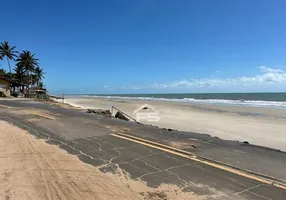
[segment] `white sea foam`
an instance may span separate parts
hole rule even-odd
[[[93,97],[97,98],[116,99],[137,100],[150,100],[161,101],[182,102],[189,103],[206,104],[210,104],[229,105],[242,106],[257,107],[278,108],[286,109],[286,101],[272,101],[252,100],[238,100],[218,99],[203,99],[185,98],[181,99],[169,98],[164,98],[144,97],[137,97],[117,96],[104,96],[84,95],[79,96],[87,98],[85,97],[91,98]]]
[[[243,106],[258,107],[271,107],[282,108],[286,108],[286,102],[272,101],[268,101],[250,100],[245,100],[247,101],[241,100],[235,100],[217,99],[193,99],[185,98],[183,99],[187,101],[186,102],[202,103],[213,104],[218,104],[237,105]]]

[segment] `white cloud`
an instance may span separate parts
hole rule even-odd
[[[161,84],[159,84],[155,83],[150,86],[150,88],[193,88],[216,87],[228,87],[232,86],[239,87],[271,86],[285,85],[286,87],[286,71],[276,68],[270,68],[263,66],[260,67],[260,72],[258,75],[252,76],[245,76],[233,78],[210,78],[194,79],[182,80],[169,83]]]
[[[281,69],[275,68],[277,69],[269,68],[268,68],[264,66],[260,66],[260,70],[265,73],[283,73],[285,72]]]
[[[110,86],[106,85],[105,84],[104,88],[108,88]]]
[[[216,91],[216,89],[220,89],[220,91],[234,91],[242,89],[242,91],[263,91],[267,88],[267,91],[273,91],[281,89],[286,88],[286,71],[281,68],[272,68],[261,66],[257,75],[249,76],[244,76],[229,78],[218,78],[211,76],[205,78],[195,79],[196,78],[185,79],[167,83],[155,83],[148,85],[143,86],[133,85],[122,85],[113,89],[118,90],[133,91],[137,90],[146,91],[167,91],[165,90],[174,91]],[[112,87],[107,87],[110,89]]]

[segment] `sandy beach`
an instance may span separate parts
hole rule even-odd
[[[78,107],[96,109],[96,108],[109,109],[113,106],[123,111],[132,117],[136,118],[136,114],[134,114],[134,110],[145,104],[152,106],[159,114],[160,119],[158,122],[140,121],[141,123],[150,124],[164,128],[169,128],[181,131],[189,131],[206,134],[228,140],[233,140],[242,142],[246,141],[252,144],[263,146],[286,151],[285,129],[286,127],[286,110],[274,108],[244,107],[240,106],[213,105],[185,103],[181,102],[172,102],[152,100],[141,100],[119,99],[88,97],[67,97],[64,102],[72,105]]]

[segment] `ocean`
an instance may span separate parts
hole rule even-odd
[[[155,100],[168,101],[192,103],[205,104],[211,104],[234,105],[242,106],[261,107],[265,107],[286,108],[286,93],[171,93],[169,94],[107,94],[109,95],[103,94],[95,94],[79,95],[85,97],[96,97],[105,98],[122,99]]]

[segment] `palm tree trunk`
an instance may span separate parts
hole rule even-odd
[[[29,83],[28,82],[29,86],[27,87],[29,87],[28,92],[29,97],[27,98],[30,98],[30,90],[31,86],[30,88],[30,82],[32,87],[32,78],[30,72],[30,70],[28,71]]]
[[[30,76],[31,86],[32,88],[33,82],[33,78],[32,73],[31,75],[29,71]]]
[[[29,70],[27,71],[27,86],[26,86],[26,92],[28,92],[28,98],[29,98]],[[27,94],[27,93],[26,94]]]
[[[21,71],[20,78],[20,83],[23,84],[23,73]],[[22,85],[19,87],[22,88],[23,93],[24,91],[24,86]],[[20,88],[20,90],[21,90],[21,89]]]
[[[10,79],[12,79],[11,67],[10,64],[8,56],[7,58],[6,56],[8,64],[10,73]]]
[[[29,79],[28,70],[27,73],[26,82],[27,80],[27,87],[29,84]]]

